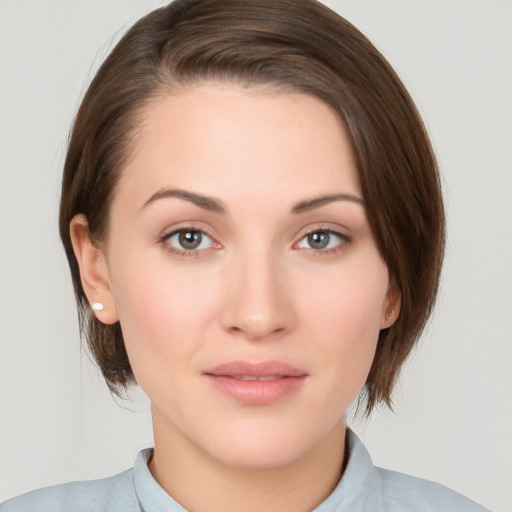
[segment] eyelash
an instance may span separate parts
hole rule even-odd
[[[221,246],[207,233],[202,229],[197,228],[193,227],[183,227],[164,234],[160,239],[159,242],[163,245],[165,249],[173,254],[183,257],[198,257],[202,251],[207,249],[180,249],[171,245],[169,241],[172,237],[180,234],[189,233],[197,233],[201,235],[201,237],[206,237],[210,239],[212,245],[219,247]],[[203,242],[201,239],[201,244]]]
[[[340,240],[334,247],[324,249],[304,248],[316,256],[326,256],[335,254],[343,250],[343,248],[351,243],[351,239],[345,235],[337,231],[330,228],[321,228],[316,228],[306,233],[301,237],[299,241],[294,244],[294,248],[301,249],[299,244],[308,237],[312,235],[321,233],[336,237]]]
[[[323,228],[319,227],[306,233],[293,245],[294,250],[305,249],[317,256],[325,256],[337,253],[343,249],[343,247],[351,243],[350,238],[339,232],[329,228]],[[209,249],[210,247],[202,249],[179,249],[170,245],[169,240],[174,236],[186,233],[197,233],[210,239],[212,246],[220,247],[220,244],[215,241],[214,238],[202,229],[191,227],[184,227],[172,231],[161,236],[159,242],[163,245],[165,249],[174,254],[182,257],[198,257],[202,251]],[[310,247],[300,247],[299,244],[312,235],[321,233],[339,238],[339,242],[334,247],[322,249],[317,249]]]

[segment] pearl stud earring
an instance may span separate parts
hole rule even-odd
[[[102,311],[104,309],[104,305],[103,304],[99,302],[96,302],[91,305],[93,306],[91,306],[94,311]]]

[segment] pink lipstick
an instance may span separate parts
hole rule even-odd
[[[229,397],[241,403],[248,405],[268,405],[276,402],[296,391],[302,386],[307,377],[307,373],[288,364],[277,361],[267,361],[259,363],[244,361],[235,361],[219,365],[209,370],[204,373],[214,387]]]

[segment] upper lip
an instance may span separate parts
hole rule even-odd
[[[287,363],[276,361],[250,362],[252,361],[237,360],[221,364],[210,369],[204,372],[206,375],[235,377],[240,376],[267,377],[274,376],[287,377],[302,377],[308,373]]]

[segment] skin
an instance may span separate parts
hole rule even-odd
[[[375,352],[379,331],[391,325],[386,309],[398,310],[400,297],[379,254],[367,219],[355,164],[345,130],[333,111],[318,99],[302,94],[287,94],[223,84],[203,84],[152,100],[145,110],[142,123],[112,204],[109,237],[101,247],[93,245],[88,236],[86,218],[78,215],[71,223],[72,238],[89,302],[102,302],[106,307],[95,315],[104,323],[120,321],[135,377],[151,400],[156,450],[149,467],[159,484],[188,510],[256,511],[311,510],[327,497],[341,478],[344,457],[345,411],[366,381]],[[308,374],[301,388],[268,405],[246,405],[227,396],[211,385],[204,372],[213,367],[233,360],[286,362]],[[199,248],[184,250],[179,241],[179,229],[205,233]],[[190,197],[162,190],[185,191],[214,199],[224,212],[206,208],[213,203],[194,204]],[[309,233],[329,239],[326,249],[313,244]],[[314,203],[303,203],[335,193],[343,197]]]

